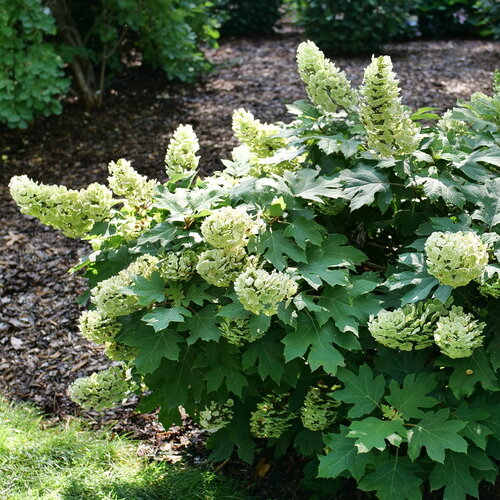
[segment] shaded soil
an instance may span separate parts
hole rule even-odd
[[[26,174],[37,180],[80,188],[91,182],[105,182],[109,160],[125,157],[142,173],[163,180],[163,157],[168,140],[179,123],[192,123],[200,139],[203,173],[220,168],[220,158],[226,158],[236,143],[231,134],[231,115],[234,108],[245,107],[264,121],[288,120],[284,104],[306,97],[295,69],[295,50],[301,38],[293,34],[263,38],[228,39],[222,42],[220,48],[207,52],[215,71],[192,85],[168,84],[161,75],[134,70],[112,83],[103,108],[91,114],[81,109],[78,102],[66,102],[63,115],[40,120],[25,132],[0,129],[0,379],[0,391],[10,397],[32,401],[48,412],[62,419],[83,413],[67,398],[66,387],[76,378],[107,367],[109,363],[100,350],[79,336],[75,324],[80,311],[74,300],[84,289],[84,280],[66,272],[87,250],[86,245],[69,239],[43,226],[33,219],[19,214],[8,193],[7,184],[12,175]],[[440,42],[416,42],[386,46],[386,53],[391,55],[403,89],[403,101],[412,107],[437,106],[443,110],[453,106],[457,98],[466,98],[475,91],[489,92],[492,71],[500,65],[500,44],[482,41],[444,41]],[[134,414],[133,403],[101,415],[90,412],[84,413],[99,426],[112,424],[115,431],[127,431],[144,440],[142,454],[177,460],[181,450],[190,447],[193,458],[202,456],[203,435],[186,420],[184,428],[172,428],[166,433],[154,416]],[[357,85],[370,58],[340,58],[335,61]],[[289,490],[285,498],[297,498]]]

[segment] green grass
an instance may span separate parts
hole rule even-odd
[[[97,432],[85,429],[81,422],[71,421],[67,425],[49,427],[37,410],[29,406],[10,403],[0,397],[0,499],[5,500],[192,500],[245,500],[249,498],[242,492],[243,485],[222,478],[205,469],[189,466],[175,466],[163,463],[152,463],[136,456],[137,442],[121,437],[111,436],[104,431]]]

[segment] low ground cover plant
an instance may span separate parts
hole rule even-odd
[[[500,450],[499,390],[500,206],[500,75],[495,75],[493,96],[478,93],[440,117],[429,107],[413,113],[402,104],[389,56],[373,57],[359,89],[310,41],[299,45],[296,62],[310,100],[288,106],[295,119],[287,125],[262,123],[244,108],[234,111],[233,130],[240,143],[221,171],[203,179],[197,177],[199,143],[190,125],[180,125],[164,156],[168,181],[147,180],[124,159],[109,163],[109,188],[95,183],[80,191],[40,184],[24,176],[13,177],[9,188],[20,209],[69,236],[88,239],[94,251],[73,269],[86,272],[88,309],[79,320],[82,335],[104,346],[109,357],[118,362],[109,369],[76,381],[70,389],[71,397],[85,408],[103,408],[126,398],[131,392],[142,393],[139,410],[147,412],[161,406],[160,418],[166,426],[179,420],[179,405],[211,433],[208,444],[216,461],[236,454],[249,463],[262,453],[303,456],[308,487],[324,487],[329,497],[342,488],[344,478],[354,478],[359,489],[375,493],[379,499],[418,499],[440,489],[447,500],[478,496],[478,483],[495,481]]]
[[[68,420],[65,424],[53,425],[41,415],[38,410],[25,404],[13,404],[0,397],[0,490],[3,498],[11,500],[138,500],[185,500],[192,499],[215,500],[225,499],[242,500],[246,498],[241,484],[217,477],[213,472],[192,466],[151,463],[137,456],[137,442],[103,431],[92,431],[77,419]]]

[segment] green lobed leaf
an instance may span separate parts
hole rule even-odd
[[[303,249],[298,246],[284,235],[284,231],[279,229],[278,230],[268,229],[260,238],[257,244],[257,251],[265,256],[268,261],[272,263],[277,270],[282,271],[287,265],[286,256],[297,262],[307,262],[306,255]]]
[[[385,381],[383,375],[374,376],[372,370],[366,363],[360,367],[357,375],[352,371],[346,368],[341,368],[338,370],[337,377],[344,385],[343,389],[335,391],[335,399],[354,405],[348,412],[348,418],[356,418],[371,413],[377,406],[385,391]]]
[[[302,311],[298,316],[297,327],[295,331],[287,334],[282,341],[285,346],[284,355],[286,361],[305,356],[306,352],[311,348],[308,354],[307,359],[312,371],[322,366],[326,372],[335,375],[339,366],[344,366],[344,359],[341,353],[333,347],[334,337],[334,328],[331,322],[320,327],[313,316]]]
[[[465,500],[469,494],[476,499],[479,495],[477,482],[471,473],[471,469],[486,470],[496,470],[495,466],[484,453],[476,448],[472,448],[466,453],[446,452],[446,458],[442,464],[436,464],[430,474],[429,479],[432,490],[436,490],[444,487],[443,500]]]
[[[437,384],[434,374],[424,373],[410,374],[405,377],[402,387],[393,379],[389,384],[390,394],[384,398],[388,403],[401,413],[404,419],[419,418],[423,418],[424,412],[419,408],[431,408],[438,404],[438,400],[432,397],[426,395],[433,391]]]
[[[188,345],[191,345],[200,339],[206,342],[211,341],[218,341],[221,335],[221,332],[218,326],[219,323],[217,319],[217,306],[213,304],[209,304],[202,309],[198,311],[193,312],[191,316],[186,318],[181,328],[182,331],[189,331],[189,336],[187,340]]]
[[[381,209],[383,211],[389,204],[392,199],[392,195],[387,174],[367,165],[362,164],[352,169],[347,169],[340,172],[340,178],[345,184],[342,191],[343,195],[349,199],[351,212],[367,205],[371,205],[375,199],[375,195],[389,195],[389,199],[384,199]]]
[[[317,224],[314,220],[308,219],[302,216],[299,216],[294,218],[291,224],[287,226],[284,232],[284,236],[290,237],[294,239],[296,243],[300,248],[305,249],[308,243],[320,246],[323,240],[325,230],[322,225]]]
[[[148,279],[142,276],[134,276],[134,285],[128,288],[132,294],[138,297],[138,301],[139,305],[146,307],[154,303],[165,301],[165,296],[164,292],[165,288],[165,282],[156,271],[151,274],[151,277]]]
[[[156,332],[166,329],[172,322],[180,323],[184,323],[186,317],[189,317],[193,314],[188,310],[182,306],[172,307],[173,308],[157,307],[150,313],[148,313],[143,316],[142,321],[146,322],[148,325],[153,327]]]
[[[347,437],[347,427],[340,426],[341,434],[324,434],[323,439],[324,443],[327,448],[327,452],[325,456],[319,455],[319,462],[318,477],[323,478],[335,478],[348,471],[358,482],[364,474],[367,464],[370,463],[371,457],[366,454],[359,453],[353,439]]]
[[[365,418],[367,419],[352,422],[349,428],[348,436],[355,439],[355,445],[358,449],[360,453],[367,453],[374,448],[383,451],[386,447],[386,440],[395,446],[399,446],[402,442],[402,438],[405,437],[406,431],[402,421],[398,420],[383,420],[373,417]]]
[[[242,366],[245,371],[256,365],[260,377],[264,382],[268,376],[277,384],[279,384],[285,371],[285,360],[283,354],[283,349],[279,342],[266,337],[250,343],[242,356]]]
[[[462,453],[467,452],[467,443],[459,433],[465,426],[465,422],[449,419],[450,413],[449,409],[443,409],[436,412],[427,412],[423,418],[413,427],[407,432],[408,446],[408,455],[413,462],[419,455],[422,447],[426,448],[427,455],[433,460],[437,462],[443,463],[445,456],[445,450],[450,450]]]
[[[423,480],[419,475],[422,471],[417,465],[412,462],[407,457],[385,453],[378,457],[375,470],[365,475],[358,484],[359,488],[364,491],[376,491],[377,498],[380,500],[419,500],[422,498],[421,485]]]

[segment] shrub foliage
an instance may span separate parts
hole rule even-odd
[[[500,95],[476,94],[439,119],[436,126],[423,126],[419,120],[439,118],[427,108],[413,113],[401,103],[398,85],[388,57],[373,58],[360,89],[353,89],[346,77],[309,41],[298,48],[298,65],[312,102],[300,101],[288,107],[296,117],[289,125],[263,123],[244,110],[235,111],[233,129],[241,141],[223,170],[201,180],[196,175],[198,142],[191,127],[179,127],[166,154],[168,181],[148,181],[123,160],[110,165],[110,188],[99,204],[84,190],[70,195],[64,189],[39,185],[24,177],[13,178],[10,191],[24,213],[40,217],[44,222],[89,240],[94,251],[74,269],[86,269],[91,312],[83,313],[79,328],[86,337],[104,344],[124,366],[76,383],[70,392],[82,405],[96,407],[125,397],[124,380],[131,391],[147,386],[139,407],[142,412],[161,407],[160,417],[165,426],[178,421],[180,405],[211,432],[208,444],[216,461],[236,453],[247,462],[269,447],[277,457],[293,450],[308,460],[307,473],[326,479],[353,477],[362,491],[374,491],[379,499],[417,499],[443,487],[447,500],[478,496],[478,483],[495,480],[500,452],[499,390],[500,208]],[[78,204],[88,213],[88,226],[65,216]]]
[[[0,73],[0,121],[11,127],[24,127],[38,115],[49,115],[61,111],[60,97],[65,95],[71,81],[83,104],[89,108],[101,106],[109,74],[116,74],[123,70],[124,62],[131,53],[140,54],[143,64],[162,70],[169,79],[192,80],[195,75],[208,69],[209,65],[200,47],[203,43],[213,41],[218,37],[218,22],[211,10],[214,4],[206,0],[153,0],[146,2],[127,0],[104,0],[100,2],[88,2],[80,0],[0,0],[0,58],[2,62]],[[66,76],[62,70],[64,61],[72,71]]]

